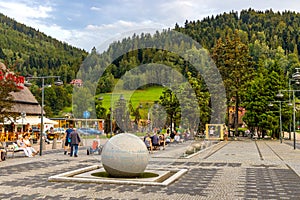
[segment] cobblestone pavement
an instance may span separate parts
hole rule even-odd
[[[75,158],[64,155],[61,149],[54,150],[48,149],[44,151],[42,156],[31,158],[19,157],[0,162],[0,199],[98,199],[170,199],[174,200],[191,199],[280,199],[300,199],[300,153],[298,149],[294,150],[290,145],[270,140],[259,140],[255,141],[244,139],[243,140],[222,142],[207,148],[191,158],[181,158],[183,152],[191,142],[169,146],[165,150],[155,151],[151,156],[148,168],[186,168],[188,172],[169,186],[152,186],[86,183],[60,182],[47,182],[50,176],[101,163],[101,155],[87,155],[84,147],[80,148],[79,157]]]

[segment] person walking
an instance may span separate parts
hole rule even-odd
[[[65,143],[64,146],[64,155],[66,155],[68,150],[69,150],[70,144],[70,135],[73,131],[73,126],[74,125],[70,124],[68,129],[66,130],[64,138]]]
[[[81,139],[78,133],[74,127],[73,132],[71,132],[70,137],[71,150],[70,155],[72,157],[74,153],[74,157],[78,157],[78,148],[79,144],[81,141]]]

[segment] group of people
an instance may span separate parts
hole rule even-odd
[[[64,154],[66,155],[69,149],[71,151],[68,154],[68,155],[76,157],[78,157],[78,147],[81,141],[81,139],[78,133],[75,128],[74,129],[72,124],[71,123],[69,127],[66,131],[64,139],[65,140],[64,149]]]
[[[162,146],[164,151],[166,145],[170,143],[180,143],[186,140],[188,140],[189,136],[189,132],[187,131],[186,131],[182,134],[181,134],[175,130],[173,130],[170,134],[170,130],[168,129],[166,134],[163,134],[160,130],[154,131],[153,135],[152,136],[149,132],[144,138],[144,142],[146,146],[149,150],[151,152],[156,149],[160,149]]]
[[[26,156],[29,157],[34,157],[37,153],[38,155],[39,151],[33,148],[29,139],[29,138],[28,134],[23,135],[25,136],[19,135],[15,145],[15,150],[23,150]]]
[[[163,145],[163,149],[165,149],[165,142],[164,137],[163,135],[159,135],[158,137],[157,133],[155,133],[151,136],[149,132],[144,138],[144,142],[149,151],[150,152],[151,152],[156,149],[159,149],[161,145],[162,147]]]
[[[72,123],[66,131],[64,139],[65,140],[64,149],[64,154],[66,155],[68,151],[69,151],[68,155],[76,157],[78,157],[78,147],[81,141],[81,139],[78,133],[75,128],[74,129]],[[24,137],[21,135],[19,135],[19,137],[17,141],[16,140],[15,149],[18,150],[23,150],[26,156],[31,157],[32,157],[39,153],[39,151],[34,149],[31,145],[31,143],[27,134],[25,134]]]
[[[75,128],[74,129],[72,123],[66,131],[64,139],[65,140],[64,149],[64,154],[66,155],[68,151],[69,151],[68,155],[76,157],[78,157],[78,147],[81,141],[80,135],[78,133]],[[39,153],[40,151],[35,149],[32,145],[30,141],[28,132],[27,132],[23,135],[18,135],[18,139],[11,145],[15,152],[16,151],[24,151],[25,156],[29,157],[33,157]],[[1,142],[0,145],[0,161],[5,160],[1,157],[5,155],[5,150]]]

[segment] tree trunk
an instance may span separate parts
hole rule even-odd
[[[236,91],[236,95],[235,110],[235,123],[234,121],[235,127],[235,134],[238,134],[238,115],[239,101],[238,91]]]
[[[227,109],[227,120],[228,118],[227,122],[228,132],[228,137],[230,137],[230,119],[229,106],[230,106],[228,102]]]

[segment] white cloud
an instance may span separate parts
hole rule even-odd
[[[90,10],[97,11],[101,11],[102,9],[98,7],[97,7],[94,6],[90,8]]]
[[[131,36],[135,33],[150,32],[154,32],[154,30],[161,30],[164,28],[169,28],[165,26],[165,25],[148,20],[143,21],[141,22],[137,22],[120,20],[111,24],[93,25],[88,25],[82,30],[72,31],[72,37],[65,39],[75,46],[79,46],[87,50],[91,50],[94,47],[107,46],[106,42],[116,38],[121,39],[126,36]]]
[[[70,44],[88,50],[105,42],[110,38],[130,32],[140,30],[169,28],[173,28],[176,23],[183,25],[186,20],[190,21],[203,19],[203,17],[220,14],[234,10],[239,11],[242,9],[255,8],[253,9],[264,10],[272,8],[275,11],[289,10],[300,11],[300,4],[295,1],[289,1],[283,2],[278,0],[270,1],[262,1],[254,0],[250,2],[237,0],[229,0],[225,1],[213,0],[172,0],[168,1],[154,0],[149,1],[145,0],[117,1],[103,1],[100,3],[97,1],[87,0],[83,3],[81,0],[63,1],[59,0],[53,1],[47,1],[33,0],[29,1],[23,0],[0,0],[0,12],[18,21],[41,31],[52,37]]]
[[[166,16],[165,19],[165,23],[169,24],[171,26],[169,27],[174,27],[175,23],[178,23],[179,25],[183,25],[186,20],[191,21],[196,20],[200,20],[205,17],[209,16],[213,14],[216,8],[208,6],[206,2],[202,0],[197,1],[197,2],[193,0],[175,0],[173,1],[168,1],[161,4],[159,4],[159,7],[158,12],[160,12]]]
[[[50,14],[53,10],[51,6],[33,5],[29,5],[19,2],[9,2],[1,0],[0,3],[0,11],[9,17],[11,17],[20,22],[24,22],[29,23],[34,19],[41,19],[50,18],[51,16]]]

